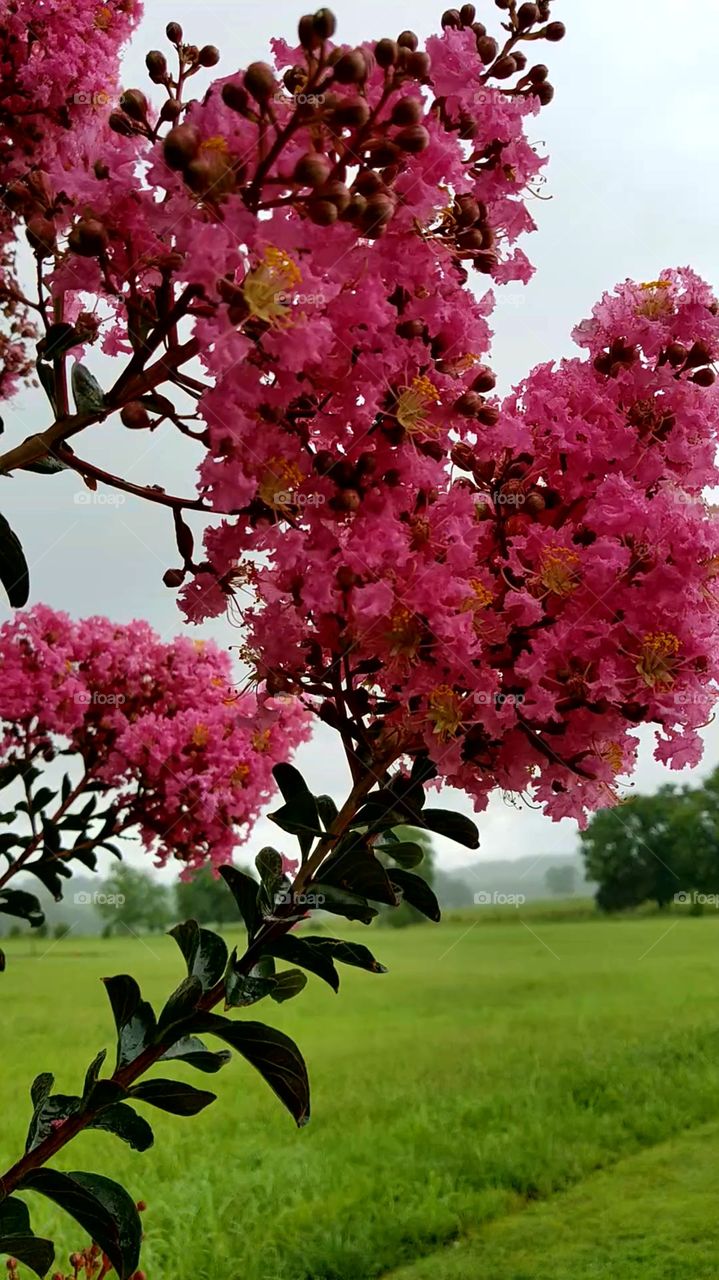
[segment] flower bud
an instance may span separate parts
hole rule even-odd
[[[691,376],[690,381],[702,387],[710,387],[716,382],[716,374],[713,369],[706,367],[698,370]]]
[[[331,162],[325,154],[318,152],[308,152],[298,160],[293,173],[293,181],[302,186],[317,187],[322,185],[328,180],[332,167]]]
[[[216,66],[220,59],[220,53],[216,46],[212,45],[205,45],[200,50],[198,56],[198,60],[201,66],[208,68]]]
[[[143,404],[139,401],[132,401],[124,405],[120,412],[120,417],[123,425],[131,429],[146,429],[150,427],[151,421],[147,410]]]
[[[558,42],[562,40],[567,32],[564,23],[557,21],[551,23],[545,28],[544,33],[545,38],[552,42]]]
[[[527,56],[521,51],[515,50],[512,55],[516,65],[516,69],[521,72],[524,71],[527,65]]]
[[[336,206],[338,213],[342,214],[348,207],[351,201],[351,197],[349,189],[341,180],[336,179],[332,179],[321,187],[316,193],[317,197],[323,200],[329,200]]]
[[[244,85],[247,91],[260,103],[267,102],[276,91],[277,85],[272,69],[267,63],[257,61],[249,65],[245,72],[244,79]]]
[[[410,50],[413,51],[417,50],[419,41],[417,36],[412,30],[404,30],[398,37],[397,44]]]
[[[361,495],[356,489],[348,488],[339,491],[330,501],[329,505],[338,512],[355,513],[361,507]]]
[[[129,137],[134,135],[135,131],[132,121],[123,111],[115,110],[110,113],[108,123],[110,128],[122,136]]]
[[[362,83],[367,77],[367,63],[363,52],[360,48],[342,54],[334,66],[334,75],[339,83],[345,84]]]
[[[477,39],[477,51],[480,58],[485,66],[490,65],[495,59],[499,51],[499,47],[497,42],[492,36],[485,36]]]
[[[455,411],[463,416],[472,417],[477,415],[482,408],[484,403],[481,396],[477,392],[470,390],[463,393],[456,401],[454,405]]]
[[[367,147],[368,155],[367,164],[375,168],[383,168],[390,165],[400,157],[401,153],[399,146],[395,142],[381,137],[370,142]]]
[[[402,150],[411,154],[418,154],[426,150],[430,143],[430,136],[428,131],[423,125],[417,124],[402,129],[395,136],[395,142]]]
[[[462,25],[462,21],[460,15],[459,10],[455,9],[448,9],[443,14],[441,20],[441,24],[443,28],[452,28],[459,29]]]
[[[476,14],[476,10],[474,5],[470,3],[462,4],[460,11],[460,17],[463,24],[468,27],[471,27],[475,20]]]
[[[305,14],[300,19],[298,25],[298,37],[300,45],[307,50],[311,50],[319,45],[320,39],[317,34],[314,27],[314,15],[310,14]]]
[[[123,92],[120,98],[119,105],[126,115],[136,121],[144,121],[147,115],[148,105],[146,97],[140,90],[134,89],[130,89]]]
[[[174,122],[178,118],[182,111],[182,105],[178,99],[174,98],[169,98],[163,104],[160,113],[160,120],[166,122],[170,121]]]
[[[496,385],[496,377],[493,371],[487,366],[482,365],[477,369],[472,384],[472,388],[478,392],[485,393],[493,390]]]
[[[467,471],[472,471],[475,464],[475,458],[474,453],[471,447],[465,443],[461,442],[454,445],[451,451],[450,456],[452,462],[461,469]]]
[[[553,100],[555,93],[554,86],[547,81],[534,86],[534,96],[537,97],[541,105],[546,106]]]
[[[169,41],[174,44],[179,45],[183,38],[183,30],[179,23],[175,22],[169,22],[166,27],[166,35]]]
[[[29,219],[26,229],[27,240],[35,253],[44,258],[52,257],[56,243],[56,229],[53,222],[41,215],[36,215]]]
[[[197,129],[192,124],[184,123],[174,127],[164,139],[163,150],[165,161],[171,169],[178,170],[184,169],[195,157],[199,151],[200,141]]]
[[[508,79],[516,73],[517,69],[517,65],[513,56],[507,55],[498,60],[492,69],[492,75],[498,79]]]
[[[163,575],[162,582],[169,588],[178,588],[183,584],[185,576],[185,571],[180,568],[169,568]]]
[[[485,25],[479,22],[474,22],[471,24],[471,28],[477,38],[480,38],[486,36],[487,32]]]
[[[499,409],[492,405],[484,404],[476,415],[479,422],[484,425],[493,426],[498,422],[500,415]]]
[[[363,97],[345,99],[339,102],[332,113],[332,123],[341,127],[359,128],[366,124],[370,115],[370,106]]]
[[[397,60],[398,52],[398,43],[388,38],[383,38],[375,44],[374,54],[378,65],[383,68],[393,67]]]
[[[688,356],[687,348],[682,344],[678,342],[673,342],[666,348],[666,358],[673,367],[678,367],[684,364]]]
[[[517,22],[519,30],[526,30],[535,24],[540,21],[540,12],[537,3],[522,3],[517,14]]]
[[[407,59],[406,66],[407,72],[421,82],[426,81],[429,77],[431,70],[431,61],[429,55],[424,52],[412,52]]]
[[[396,329],[397,336],[404,339],[409,340],[423,337],[425,330],[425,323],[419,319],[401,321],[397,324]]]
[[[338,210],[336,204],[329,200],[318,198],[314,198],[308,202],[308,210],[310,218],[315,224],[325,226],[330,225],[336,221],[338,217]]]
[[[167,75],[167,62],[165,56],[161,51],[156,50],[152,50],[147,53],[145,60],[146,65],[151,80],[155,83],[162,83]]]
[[[330,39],[334,35],[336,28],[336,20],[335,16],[331,10],[327,8],[321,8],[313,15],[313,28],[316,35],[322,40]]]
[[[242,115],[247,109],[249,100],[247,92],[243,86],[235,82],[227,81],[222,87],[221,94],[224,104],[230,109]]]
[[[68,243],[72,251],[82,256],[93,257],[99,256],[107,247],[109,240],[107,229],[102,222],[94,218],[81,218],[72,228],[68,237]]]
[[[395,208],[394,202],[386,195],[379,193],[369,198],[365,213],[359,221],[360,230],[367,238],[374,239],[381,235],[394,214]]]
[[[391,124],[406,126],[418,124],[423,117],[424,109],[423,103],[416,97],[404,97],[394,104],[391,114]]]
[[[528,74],[529,80],[534,84],[542,83],[548,79],[549,71],[548,67],[543,64],[539,64],[533,67],[532,67]]]

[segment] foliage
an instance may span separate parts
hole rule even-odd
[[[168,928],[174,917],[172,897],[169,889],[142,870],[122,864],[102,883],[102,892],[97,895],[96,902],[97,910],[107,923],[104,936],[109,936],[118,929],[128,929],[134,932],[158,932]]]
[[[194,918],[202,925],[227,925],[236,922],[236,910],[231,897],[227,894],[225,884],[209,869],[203,869],[192,875],[190,879],[181,882],[177,885],[175,893],[178,914],[183,918]],[[244,873],[251,876],[252,872],[247,868],[241,868]]]
[[[545,881],[547,889],[552,896],[561,897],[572,897],[575,891],[577,875],[576,868],[572,865],[561,866],[557,865],[548,868],[545,874]]]

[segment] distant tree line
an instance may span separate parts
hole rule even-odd
[[[663,909],[675,900],[690,903],[698,912],[704,899],[719,894],[719,773],[718,769],[700,788],[663,787],[654,795],[636,795],[616,808],[597,812],[580,838],[585,861],[587,878],[598,883],[597,905],[606,912],[633,908],[650,901]]]

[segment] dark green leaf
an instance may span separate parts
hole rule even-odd
[[[125,1142],[133,1149],[142,1152],[153,1146],[154,1136],[149,1123],[124,1102],[118,1102],[107,1107],[85,1127],[110,1132]]]
[[[71,1095],[54,1094],[47,1097],[37,1104],[29,1127],[25,1148],[26,1152],[31,1152],[55,1131],[60,1124],[70,1117],[75,1115],[82,1109],[82,1100],[78,1097]]]
[[[231,1060],[231,1053],[226,1050],[214,1051],[208,1050],[202,1041],[194,1036],[183,1036],[164,1052],[159,1061],[182,1061],[200,1071],[204,1073],[213,1074],[217,1072]]]
[[[160,1014],[158,1021],[158,1034],[161,1038],[162,1031],[167,1027],[188,1017],[197,1007],[203,992],[203,985],[199,977],[193,975],[186,978],[169,998]]]
[[[3,888],[0,892],[0,912],[27,920],[32,927],[38,927],[44,923],[44,916],[37,898],[27,891]]]
[[[476,824],[463,814],[441,809],[431,808],[423,810],[421,824],[430,830],[470,849],[478,849],[480,844],[479,833]]]
[[[340,889],[392,906],[396,906],[396,897],[387,873],[364,837],[352,832],[322,866],[323,883],[333,885]]]
[[[316,797],[316,804],[322,823],[326,830],[329,830],[336,819],[338,815],[338,809],[336,804],[331,796],[323,794]]]
[[[50,1094],[54,1083],[54,1076],[52,1073],[44,1072],[35,1077],[31,1086],[30,1091],[31,1099],[35,1108],[42,1104]]]
[[[12,1196],[0,1202],[0,1234],[31,1234],[30,1218],[28,1209],[24,1202]]]
[[[234,897],[248,932],[249,939],[253,937],[260,920],[260,915],[257,904],[258,884],[250,875],[240,869],[229,865],[219,867],[219,872]]]
[[[54,1246],[51,1241],[30,1234],[5,1234],[0,1228],[0,1254],[5,1254],[28,1266],[37,1275],[42,1277],[46,1274],[53,1262],[55,1254]]]
[[[107,1054],[107,1050],[103,1048],[98,1053],[91,1063],[87,1070],[84,1083],[83,1094],[83,1100],[86,1100],[98,1082],[100,1071],[106,1059]]]
[[[0,579],[7,593],[9,602],[13,608],[21,608],[28,602],[30,587],[28,565],[20,541],[5,518],[0,513]]]
[[[169,1113],[181,1116],[189,1116],[197,1114],[216,1099],[216,1095],[208,1091],[200,1090],[184,1082],[167,1079],[153,1079],[139,1083],[130,1090],[130,1095],[134,1100],[145,1102]]]
[[[134,979],[126,974],[102,980],[105,984],[111,1003],[118,1033],[117,1068],[131,1063],[154,1040],[156,1029],[155,1015],[149,1003],[142,1000],[139,986]]]
[[[122,1186],[103,1176],[81,1172],[62,1173],[56,1170],[44,1168],[31,1171],[25,1175],[20,1185],[22,1189],[33,1190],[49,1198],[75,1219],[107,1255],[121,1280],[129,1280],[138,1265],[142,1231],[140,1219],[134,1202]]]
[[[366,899],[356,894],[340,889],[333,885],[322,883],[313,882],[312,889],[318,900],[322,898],[321,909],[328,912],[341,915],[351,920],[357,920],[369,925],[378,913],[377,909],[369,905]]]
[[[321,825],[316,801],[299,771],[290,764],[281,763],[274,766],[273,774],[283,797],[286,803],[273,813],[267,815],[283,830],[297,836],[303,858],[309,853],[315,837],[322,834]]]
[[[390,874],[393,883],[401,890],[403,898],[412,906],[433,921],[438,923],[441,918],[441,913],[438,901],[431,888],[423,878],[403,870],[392,868]]]
[[[234,1008],[245,1007],[257,1002],[272,992],[275,985],[275,978],[271,976],[264,976],[257,973],[244,974],[237,969],[236,954],[236,948],[232,953],[225,978],[225,987],[226,993],[225,1006]]]
[[[339,939],[326,938],[322,936],[304,936],[302,940],[309,944],[321,953],[323,952],[336,961],[374,973],[382,974],[387,972],[386,967],[379,963],[365,945]]]
[[[399,842],[376,846],[378,850],[395,861],[404,869],[411,869],[420,864],[424,857],[424,850],[421,845],[413,842]]]
[[[336,992],[339,988],[339,977],[330,955],[320,951],[301,937],[288,935],[265,945],[265,951],[275,957],[306,969],[324,980]]]
[[[277,1003],[281,1003],[293,998],[301,992],[307,984],[307,976],[298,969],[288,969],[278,973],[275,978],[274,988],[270,993],[271,998]]]
[[[54,858],[50,860],[44,860],[28,864],[25,870],[29,873],[34,874],[53,897],[56,902],[61,901],[62,897],[63,881],[71,877],[72,873],[69,867],[63,862]]]
[[[277,1030],[260,1023],[244,1021],[234,1022],[216,1015],[206,1014],[193,1019],[193,1030],[218,1036],[223,1039],[257,1069],[293,1116],[299,1127],[307,1124],[310,1112],[310,1093],[306,1066],[299,1050],[291,1039]]]
[[[188,976],[199,978],[203,990],[208,990],[217,983],[224,973],[228,957],[227,947],[223,939],[216,933],[199,927],[196,921],[190,920],[178,925],[168,932],[174,938],[183,954],[188,968]]]

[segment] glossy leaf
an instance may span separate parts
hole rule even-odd
[[[219,872],[235,899],[250,938],[253,937],[260,921],[260,915],[257,902],[259,884],[249,875],[240,869],[230,865],[226,865],[219,868]]]
[[[441,918],[441,910],[435,894],[425,880],[421,877],[400,869],[391,868],[390,875],[393,882],[401,891],[404,900],[431,920],[438,923]]]
[[[43,1168],[31,1171],[21,1180],[20,1189],[36,1191],[50,1199],[74,1218],[107,1255],[118,1274],[120,1280],[129,1280],[138,1265],[142,1230],[139,1215],[134,1202],[122,1186],[103,1176],[79,1171],[63,1173],[53,1169]]]
[[[306,1065],[296,1044],[280,1031],[260,1023],[247,1021],[233,1022],[217,1015],[207,1014],[194,1019],[193,1030],[219,1036],[258,1070],[300,1127],[307,1123],[310,1113],[310,1091]]]
[[[228,958],[227,946],[222,938],[214,932],[200,927],[196,920],[188,920],[174,927],[169,932],[179,947],[186,961],[189,976],[199,978],[203,991],[209,989],[219,981],[225,970]]]
[[[194,1036],[183,1036],[165,1051],[159,1061],[181,1061],[204,1073],[213,1074],[217,1072],[231,1060],[231,1054],[228,1050],[210,1051],[200,1039]]]
[[[0,513],[0,580],[6,591],[10,605],[14,608],[21,608],[28,602],[30,588],[28,565],[20,541],[5,518]]]
[[[119,975],[104,980],[112,1008],[118,1034],[117,1066],[121,1067],[130,1063],[153,1041],[156,1033],[156,1022],[154,1013],[149,1003],[142,1000],[139,986],[131,976]]]
[[[150,1148],[154,1141],[153,1132],[148,1122],[124,1102],[118,1102],[105,1108],[97,1117],[87,1124],[87,1128],[102,1130],[112,1133],[126,1143],[133,1149],[141,1152]]]
[[[216,1095],[208,1091],[200,1090],[185,1082],[166,1079],[151,1079],[135,1085],[129,1092],[130,1096],[136,1100],[147,1103],[169,1113],[181,1116],[191,1116],[197,1114],[210,1104],[216,1100]]]
[[[473,850],[479,848],[480,842],[478,829],[475,823],[463,814],[447,810],[435,808],[422,810],[422,825],[430,830],[466,847]]]
[[[304,938],[289,934],[284,937],[268,943],[265,948],[266,952],[278,959],[282,959],[307,970],[324,980],[336,993],[339,988],[339,977],[331,956],[315,947]]]

